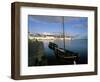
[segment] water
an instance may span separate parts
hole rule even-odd
[[[78,59],[80,60],[75,63],[79,64],[87,64],[88,62],[88,55],[87,50],[88,52],[87,48],[88,50],[87,41],[86,39],[77,39],[75,40],[66,40],[65,43],[65,47],[66,49],[71,51],[74,52],[79,53],[80,58]],[[63,40],[43,40],[45,52],[45,54],[47,57],[48,61],[48,65],[58,65],[57,60],[53,51],[54,50],[51,50],[48,46],[49,42],[53,42],[57,44],[60,48],[63,48],[64,46]]]

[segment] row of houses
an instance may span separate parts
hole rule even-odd
[[[59,34],[53,35],[55,34],[43,34],[35,33],[37,34],[28,33],[28,35],[29,39],[33,39],[42,40],[50,40],[59,39],[63,40],[64,38],[70,40],[71,40],[71,37],[69,36],[65,36],[61,34],[57,35]]]

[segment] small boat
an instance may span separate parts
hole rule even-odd
[[[57,44],[50,42],[48,47],[53,50],[57,59],[66,61],[70,61],[74,63],[77,63],[75,62],[79,60],[79,54],[65,49],[61,48],[59,48]]]
[[[53,50],[55,50],[57,47],[58,49],[58,45],[54,43],[50,42],[49,43],[48,47]]]

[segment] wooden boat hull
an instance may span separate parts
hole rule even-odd
[[[54,51],[56,58],[60,61],[67,61],[74,62],[75,60],[75,62],[79,60],[79,54],[65,49],[61,48],[59,48],[57,44],[50,42],[48,47]]]

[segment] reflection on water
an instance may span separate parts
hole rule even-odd
[[[28,43],[28,55],[29,53],[28,58],[28,66],[40,66],[55,65],[64,65],[73,64],[71,63],[65,62],[61,63],[63,62],[59,62],[59,60],[53,50],[48,47],[50,41],[51,42],[57,44],[59,48],[64,48],[64,44],[63,40],[57,39],[53,40],[35,40],[37,41],[33,40],[29,40]],[[65,49],[70,51],[73,52],[78,53],[79,55],[79,60],[75,62],[78,64],[87,64],[88,62],[88,57],[87,50],[88,52],[87,48],[88,50],[87,45],[87,41],[86,39],[82,40],[78,40],[79,39],[75,40],[66,40],[65,43]]]
[[[80,57],[79,62],[78,60],[77,64],[87,64],[88,62],[88,55],[87,50],[88,52],[87,48],[88,50],[87,45],[87,40],[85,39],[78,39],[74,40],[66,40],[65,44],[65,48],[68,50],[79,53]],[[48,60],[48,64],[51,65],[56,65],[57,63],[54,53],[48,46],[49,42],[53,42],[57,44],[60,48],[63,48],[64,44],[63,45],[63,40],[43,40],[44,47],[45,53],[46,57],[47,55]]]

